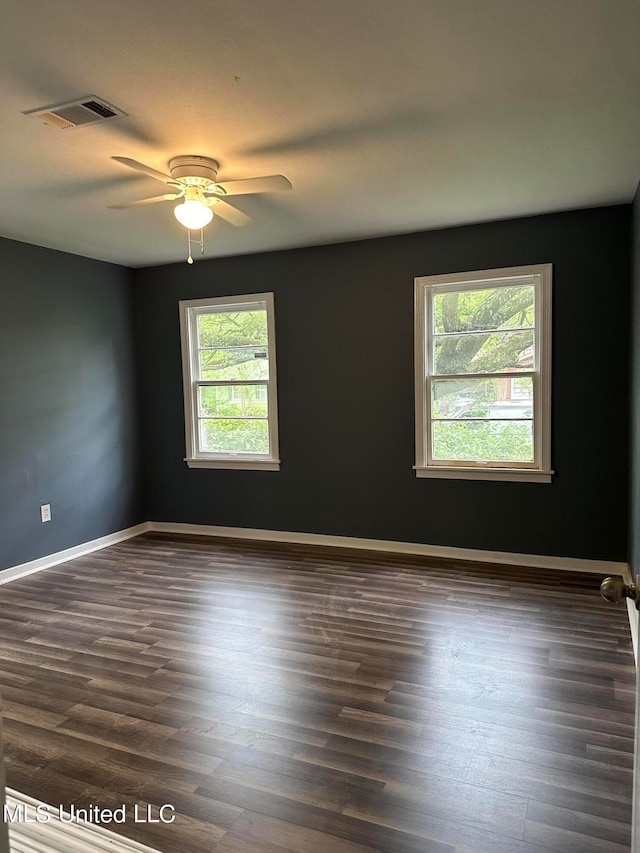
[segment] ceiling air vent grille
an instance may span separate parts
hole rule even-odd
[[[118,112],[105,104],[95,100],[88,100],[82,103],[82,106],[100,116],[103,118],[111,118],[117,116]]]
[[[69,102],[25,111],[24,115],[35,118],[39,118],[43,122],[65,130],[96,123],[128,115],[121,110],[95,95],[89,95],[83,98]]]

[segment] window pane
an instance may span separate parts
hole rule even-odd
[[[199,314],[197,318],[198,328],[198,344],[199,348],[210,347],[217,347],[262,345],[267,346],[267,310],[252,310],[248,311],[216,312],[209,314]]]
[[[514,329],[534,326],[534,285],[522,285],[461,291],[433,294],[433,315],[434,331],[438,333],[508,329]]]
[[[256,453],[268,454],[269,450],[268,421],[266,420],[201,419],[199,423],[200,433],[200,451],[207,452]]]
[[[242,385],[240,386],[207,386],[198,388],[198,408],[200,417],[216,417],[220,418],[247,417],[267,417],[268,412],[267,397],[267,388],[263,385],[256,385],[248,386]]]
[[[435,338],[435,358],[434,373],[441,375],[486,372],[496,372],[526,370],[532,370],[534,363],[534,331],[522,331],[496,332],[480,334],[454,335]]]
[[[200,372],[200,379],[207,380],[236,380],[269,379],[268,349],[263,346],[232,349],[212,349],[199,351]]]
[[[432,381],[432,413],[434,418],[460,419],[471,418],[502,419],[531,419],[533,415],[533,380],[531,376],[490,379],[467,379],[463,380],[437,379]]]
[[[435,460],[513,462],[533,462],[533,421],[516,422],[512,421],[466,421],[434,421],[433,426],[433,456]]]

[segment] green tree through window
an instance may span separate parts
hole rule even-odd
[[[425,432],[418,442],[418,453],[425,463],[428,457],[430,465],[449,464],[535,467],[538,443],[534,427],[541,397],[535,392],[539,378],[538,328],[541,279],[537,273],[518,275],[496,272],[494,278],[470,275],[440,276],[416,280],[424,306],[419,333],[425,349],[421,360],[424,377],[417,389],[428,420],[417,427]]]
[[[184,309],[192,330],[190,337],[192,344],[190,363],[194,376],[192,407],[194,412],[192,430],[195,455],[211,460],[222,459],[226,456],[273,457],[274,425],[270,410],[275,401],[272,372],[272,351],[269,339],[269,321],[267,300],[255,302],[249,297],[240,297],[235,305],[234,299],[214,301],[210,308],[196,300],[190,314],[188,308]]]

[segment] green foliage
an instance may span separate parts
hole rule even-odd
[[[265,310],[248,310],[200,315],[198,319],[198,340],[201,380],[242,380],[269,379],[267,314]],[[200,390],[199,407],[202,450],[210,452],[269,453],[266,389],[264,385],[236,386],[202,386]]]
[[[518,366],[518,358],[523,351],[534,342],[531,331],[509,331],[533,324],[534,292],[532,286],[520,286],[487,289],[476,291],[452,292],[434,296],[434,328],[437,333],[448,333],[447,337],[438,338],[436,346],[436,361],[438,374],[452,374],[470,372],[490,372]],[[479,334],[449,335],[451,333],[472,331]]]
[[[199,407],[201,416],[218,417],[267,417],[267,406],[266,387],[262,385],[239,386],[205,386],[200,389]]]
[[[198,320],[199,348],[215,347],[267,346],[267,317],[266,310],[254,310],[252,311],[241,311],[206,314],[199,315]]]
[[[434,423],[434,458],[444,460],[449,459],[453,460],[500,461],[523,462],[532,460],[532,436],[530,423],[526,421],[522,423],[508,422],[449,421]]]
[[[267,314],[265,310],[254,310],[206,314],[200,315],[198,321],[200,372],[200,379],[245,379],[268,378],[267,321]]]
[[[269,453],[268,425],[266,420],[212,420],[206,419],[201,421],[203,450],[213,452],[256,453]]]
[[[435,370],[438,375],[508,372],[530,368],[534,342],[533,331],[521,328],[534,325],[534,287],[527,285],[435,294],[433,301],[433,319],[435,334]],[[434,457],[439,459],[493,461],[531,461],[533,453],[531,423],[526,419],[519,423],[496,420],[492,422],[456,421],[434,422]],[[464,380],[433,380],[433,412],[435,417],[456,418],[489,418],[492,404],[499,404],[504,380],[476,379]],[[523,378],[522,391],[531,393],[530,380]]]

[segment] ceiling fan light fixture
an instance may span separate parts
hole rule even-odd
[[[185,192],[185,201],[174,208],[174,214],[177,220],[187,229],[194,230],[200,229],[210,223],[213,217],[213,212],[209,206],[204,202],[202,190],[198,187],[188,186]]]
[[[192,230],[200,229],[210,223],[213,217],[213,211],[202,203],[197,201],[187,201],[175,207],[174,214],[177,220],[185,227]]]

